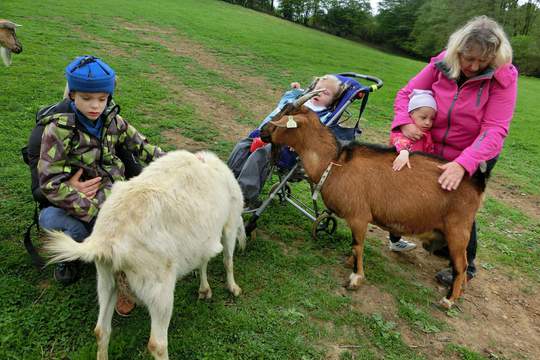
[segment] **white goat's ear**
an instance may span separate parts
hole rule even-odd
[[[9,49],[2,47],[0,47],[0,57],[3,61],[5,65],[6,66],[10,66],[11,62],[11,52]]]
[[[294,119],[293,116],[289,115],[288,118],[288,120],[286,126],[288,128],[296,128],[298,127],[297,123]]]
[[[16,27],[22,27],[22,25],[14,23],[12,24]]]

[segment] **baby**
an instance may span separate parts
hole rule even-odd
[[[410,99],[408,107],[409,114],[414,123],[422,130],[424,134],[420,140],[412,140],[403,135],[401,131],[392,131],[390,137],[390,142],[396,149],[399,154],[393,163],[393,170],[400,171],[406,164],[410,169],[409,153],[413,151],[419,151],[429,153],[434,153],[434,148],[430,132],[437,110],[436,102],[430,90],[419,90],[415,89],[409,96]]]
[[[233,171],[241,187],[244,197],[246,205],[246,209],[256,209],[260,204],[259,195],[270,172],[271,145],[262,142],[258,134],[261,128],[277,114],[286,103],[293,101],[304,93],[298,82],[292,82],[290,90],[286,92],[280,100],[278,106],[264,119],[256,130],[252,131],[248,137],[240,141],[235,147],[229,157],[228,164]],[[344,86],[340,80],[334,75],[325,75],[315,79],[308,89],[309,91],[314,90],[324,90],[303,105],[317,113],[322,123],[331,114],[332,106],[344,90]]]

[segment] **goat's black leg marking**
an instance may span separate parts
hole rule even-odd
[[[353,268],[353,272],[356,274],[358,271],[357,256],[355,252],[353,252],[354,261]],[[356,246],[356,240],[353,233],[352,234],[352,241],[351,246],[352,248],[355,244]]]

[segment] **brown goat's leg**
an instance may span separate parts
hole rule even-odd
[[[349,225],[352,231],[353,241],[352,248],[352,252],[355,260],[354,264],[353,271],[349,277],[349,280],[347,288],[351,290],[358,289],[361,281],[365,278],[363,268],[363,255],[365,234],[367,230],[368,222],[355,219],[349,222]]]
[[[466,231],[461,231],[457,233],[448,234],[447,241],[448,239],[448,246],[453,270],[454,280],[448,297],[441,300],[441,304],[446,308],[450,308],[461,295],[462,291],[467,279],[466,274],[467,264],[466,249],[469,237],[469,233]]]

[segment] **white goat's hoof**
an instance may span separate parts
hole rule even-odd
[[[237,284],[235,284],[231,286],[227,289],[236,297],[239,296],[241,294],[242,290]]]
[[[212,293],[211,288],[207,288],[209,289],[199,290],[199,299],[203,300],[204,299],[211,299],[212,295]]]
[[[351,290],[355,290],[359,288],[361,281],[365,278],[363,277],[365,276],[354,273],[351,273],[350,277],[349,275],[349,282],[347,286],[347,289]]]
[[[450,300],[445,297],[439,301],[439,303],[442,307],[446,309],[450,309],[454,304],[454,302]]]

